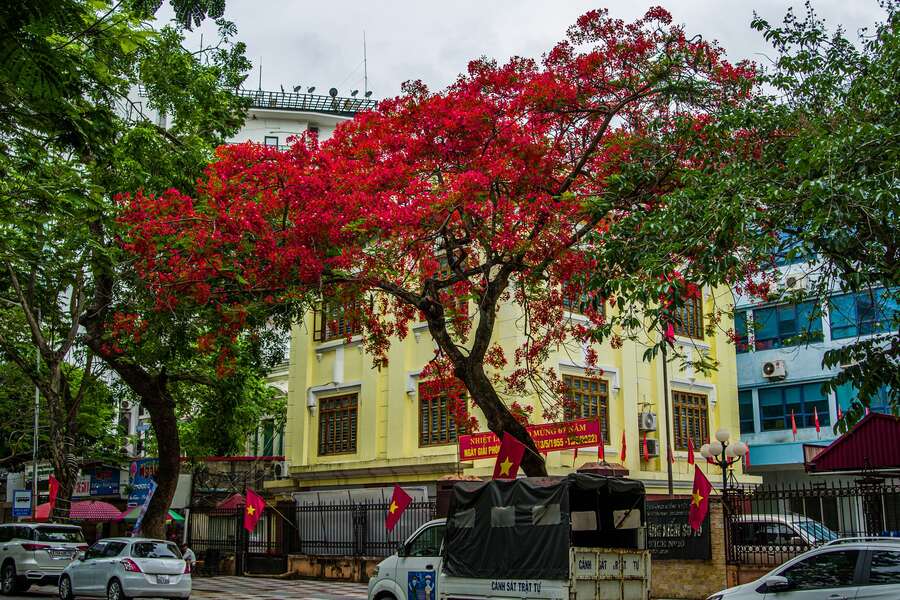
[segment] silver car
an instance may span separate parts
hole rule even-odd
[[[707,600],[897,600],[900,596],[900,538],[844,538],[833,541],[793,558],[756,581],[724,590],[710,596]]]
[[[190,565],[183,558],[176,544],[163,540],[144,538],[108,538],[96,542],[82,555],[65,569],[59,579],[58,589],[60,600],[71,600],[77,596],[105,597],[109,600],[125,600],[136,597],[189,598],[191,591]]]
[[[78,552],[87,548],[85,544],[81,528],[77,526],[34,523],[12,523],[0,525],[0,593],[10,595],[26,591],[32,585],[55,585],[64,569],[75,557]]]

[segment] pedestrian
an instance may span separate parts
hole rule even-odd
[[[183,557],[185,561],[188,565],[192,571],[197,559],[195,553],[190,549],[186,543],[182,543],[180,547]]]

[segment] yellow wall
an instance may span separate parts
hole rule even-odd
[[[287,489],[311,489],[335,485],[430,481],[460,469],[467,474],[491,476],[493,461],[483,460],[457,465],[457,445],[419,448],[418,440],[418,403],[416,375],[433,355],[434,345],[424,324],[414,328],[406,340],[394,342],[389,352],[389,367],[377,371],[357,341],[336,340],[324,343],[312,341],[310,316],[305,324],[293,327],[285,449],[293,481],[271,482],[269,487]],[[609,462],[621,462],[619,452],[622,429],[626,431],[628,450],[624,463],[632,477],[643,480],[652,494],[666,491],[665,433],[662,403],[662,361],[642,362],[643,344],[627,340],[619,350],[608,345],[598,346],[599,363],[609,384],[609,411],[610,439],[606,440],[606,457]],[[720,427],[728,428],[737,439],[739,424],[734,348],[723,331],[731,326],[723,322],[715,336],[701,341],[678,338],[691,352],[705,351],[721,365],[711,376],[681,371],[679,361],[669,361],[670,388],[708,395],[710,436]],[[343,394],[349,391],[359,391],[357,452],[332,456],[318,456],[318,398]],[[660,417],[658,431],[648,436],[660,439],[661,456],[645,462],[642,458],[638,416],[643,402]],[[508,305],[501,308],[495,336],[510,357],[523,339],[517,327],[517,307]],[[551,453],[547,462],[551,473],[562,474],[596,458],[596,448],[582,448],[576,460],[573,451]],[[574,342],[553,357],[552,364],[561,374],[583,374],[583,349]],[[677,452],[675,465],[676,493],[689,493],[694,470],[686,462],[685,453]],[[732,304],[730,291],[725,290],[714,299],[711,294],[704,294],[704,313]],[[713,467],[707,469],[712,482],[721,480]],[[540,422],[541,408],[535,408],[532,421]]]

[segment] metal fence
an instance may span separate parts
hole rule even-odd
[[[397,525],[391,533],[386,530],[385,521],[390,502],[355,502],[343,501],[309,503],[296,506],[296,522],[299,535],[299,552],[306,555],[383,557],[389,555],[420,526],[435,517],[435,501],[412,502],[406,509]]]
[[[726,520],[726,560],[732,564],[774,566],[800,553],[837,537],[858,536],[900,536],[900,480],[871,478],[853,481],[819,482],[785,485],[735,485],[730,487],[724,497]]]

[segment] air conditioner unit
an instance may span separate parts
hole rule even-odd
[[[132,406],[131,402],[127,400],[122,400],[120,404],[120,409],[122,412],[126,412],[131,410]]]
[[[638,427],[640,431],[657,431],[657,415],[652,412],[644,412],[638,414]]]
[[[762,376],[768,379],[782,379],[786,377],[787,373],[786,372],[784,360],[775,360],[763,363],[762,368]]]
[[[284,479],[289,477],[289,470],[290,466],[288,461],[281,461],[274,463],[273,471],[275,479]]]
[[[654,457],[659,456],[660,452],[659,440],[655,439],[647,438],[646,441],[647,449],[647,453],[650,457]],[[643,450],[642,455],[643,457]]]

